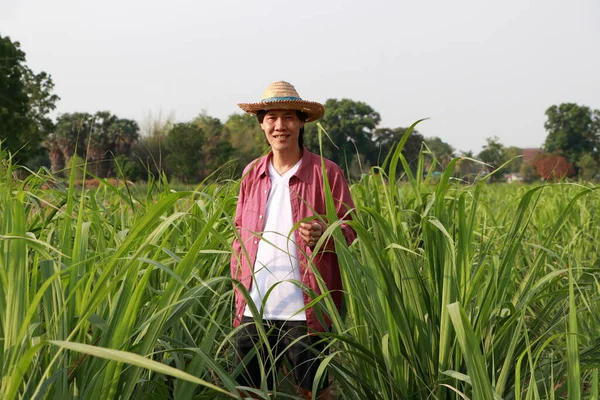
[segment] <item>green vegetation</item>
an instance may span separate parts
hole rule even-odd
[[[548,132],[544,147],[548,152],[553,153],[555,152],[566,157],[572,163],[580,162],[585,155],[593,156],[597,164],[600,150],[598,146],[600,139],[600,110],[593,110],[586,106],[582,106],[572,103],[563,103],[558,106],[554,105],[550,107],[546,110],[547,119],[544,126]]]
[[[327,295],[314,300],[331,317],[335,329],[325,337],[329,342],[328,366],[338,394],[343,399],[598,399],[600,265],[598,261],[600,238],[600,193],[597,187],[562,183],[541,186],[462,184],[451,177],[460,160],[449,161],[444,174],[433,183],[433,173],[423,175],[426,154],[420,153],[414,175],[401,152],[410,135],[409,128],[383,165],[350,186],[357,206],[352,224],[360,238],[349,248],[333,223],[325,235],[336,241],[346,291],[344,312],[339,316]],[[100,187],[90,190],[75,185],[75,167],[66,184],[43,170],[22,180],[15,179],[17,168],[5,153],[0,159],[0,241],[2,256],[0,263],[0,399],[73,399],[192,399],[238,398],[234,377],[244,365],[234,365],[231,351],[232,283],[228,276],[232,225],[239,180],[224,180],[176,191],[165,178],[142,186],[100,180]],[[397,164],[404,164],[408,183],[398,182]]]
[[[36,167],[49,164],[47,158],[47,151],[43,146],[43,141],[54,128],[54,123],[47,115],[54,109],[59,97],[53,93],[54,84],[50,76],[44,72],[35,73],[25,64],[26,58],[25,54],[20,47],[20,43],[0,34],[0,139],[3,143],[3,148],[11,150],[18,161]]]

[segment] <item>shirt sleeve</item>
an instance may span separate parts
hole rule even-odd
[[[235,279],[240,279],[240,274],[238,262],[240,260],[241,252],[241,244],[239,238],[241,234],[240,229],[242,225],[242,212],[245,199],[245,180],[241,181],[238,199],[236,207],[236,211],[234,221],[234,239],[232,245],[232,254],[230,264],[231,277]]]
[[[350,211],[354,210],[355,206],[352,198],[348,184],[340,168],[334,175],[333,181],[331,184],[332,197],[336,203],[336,211],[339,219],[348,221],[351,220],[351,215]],[[343,222],[341,229],[348,245],[352,244],[356,238],[356,232],[347,224]]]
[[[352,199],[349,187],[341,169],[337,165],[333,167],[328,175],[332,196],[335,204],[338,220],[349,221],[352,219],[351,212],[355,207],[354,203]],[[346,223],[342,223],[340,226],[345,239],[348,245],[351,245],[357,237],[356,232]],[[335,251],[335,245],[333,240],[327,240],[321,248],[321,251]],[[321,224],[324,232],[327,228],[327,227],[322,221],[316,221]]]

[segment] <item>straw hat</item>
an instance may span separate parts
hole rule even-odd
[[[314,121],[320,119],[324,114],[324,106],[320,103],[301,99],[293,85],[284,81],[278,81],[270,84],[262,95],[260,102],[250,103],[239,103],[238,106],[246,112],[254,114],[261,110],[285,109],[289,109],[301,111],[308,115],[306,122]]]

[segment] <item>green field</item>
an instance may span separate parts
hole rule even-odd
[[[479,183],[466,185],[450,177],[454,161],[437,182],[405,176],[401,184],[392,171],[402,159],[397,152],[387,169],[372,172],[350,186],[357,207],[352,224],[359,239],[349,248],[334,223],[325,234],[335,239],[346,291],[344,311],[339,315],[327,295],[314,301],[333,321],[333,331],[324,338],[330,345],[326,360],[339,399],[598,399],[600,353],[600,191],[588,184],[562,183],[533,186]],[[0,243],[3,251],[0,266],[0,399],[197,399],[238,398],[234,376],[244,369],[232,361],[232,283],[228,276],[238,179],[202,184],[189,191],[173,190],[164,179],[141,186],[103,183],[91,191],[41,172],[20,180],[13,174],[18,168],[3,160],[0,166]]]

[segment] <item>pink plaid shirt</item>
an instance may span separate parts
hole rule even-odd
[[[231,276],[241,282],[249,292],[252,282],[252,273],[257,253],[260,234],[264,227],[264,219],[271,183],[268,171],[271,153],[249,164],[244,170],[235,217],[235,222],[239,235],[233,242],[233,252],[231,262]],[[320,215],[325,219],[326,210],[321,161],[321,157],[303,148],[302,162],[298,170],[290,179],[290,196],[294,225],[305,218]],[[342,297],[342,285],[337,258],[334,247],[333,240],[329,240],[313,258],[314,265],[318,270],[326,285],[336,306],[340,309]],[[323,158],[337,213],[339,219],[350,219],[348,212],[354,206],[346,180],[341,169],[335,163]],[[297,229],[299,266],[302,283],[317,293],[321,292],[308,260],[312,255],[312,250],[300,240],[300,234]],[[246,302],[239,289],[235,287],[235,309],[234,326],[239,326],[246,306]],[[309,307],[306,311],[307,324],[309,328],[319,331],[325,330],[316,317],[313,309]],[[342,224],[341,229],[349,245],[356,239],[356,233],[346,224]],[[311,301],[311,297],[304,293],[305,304]]]

